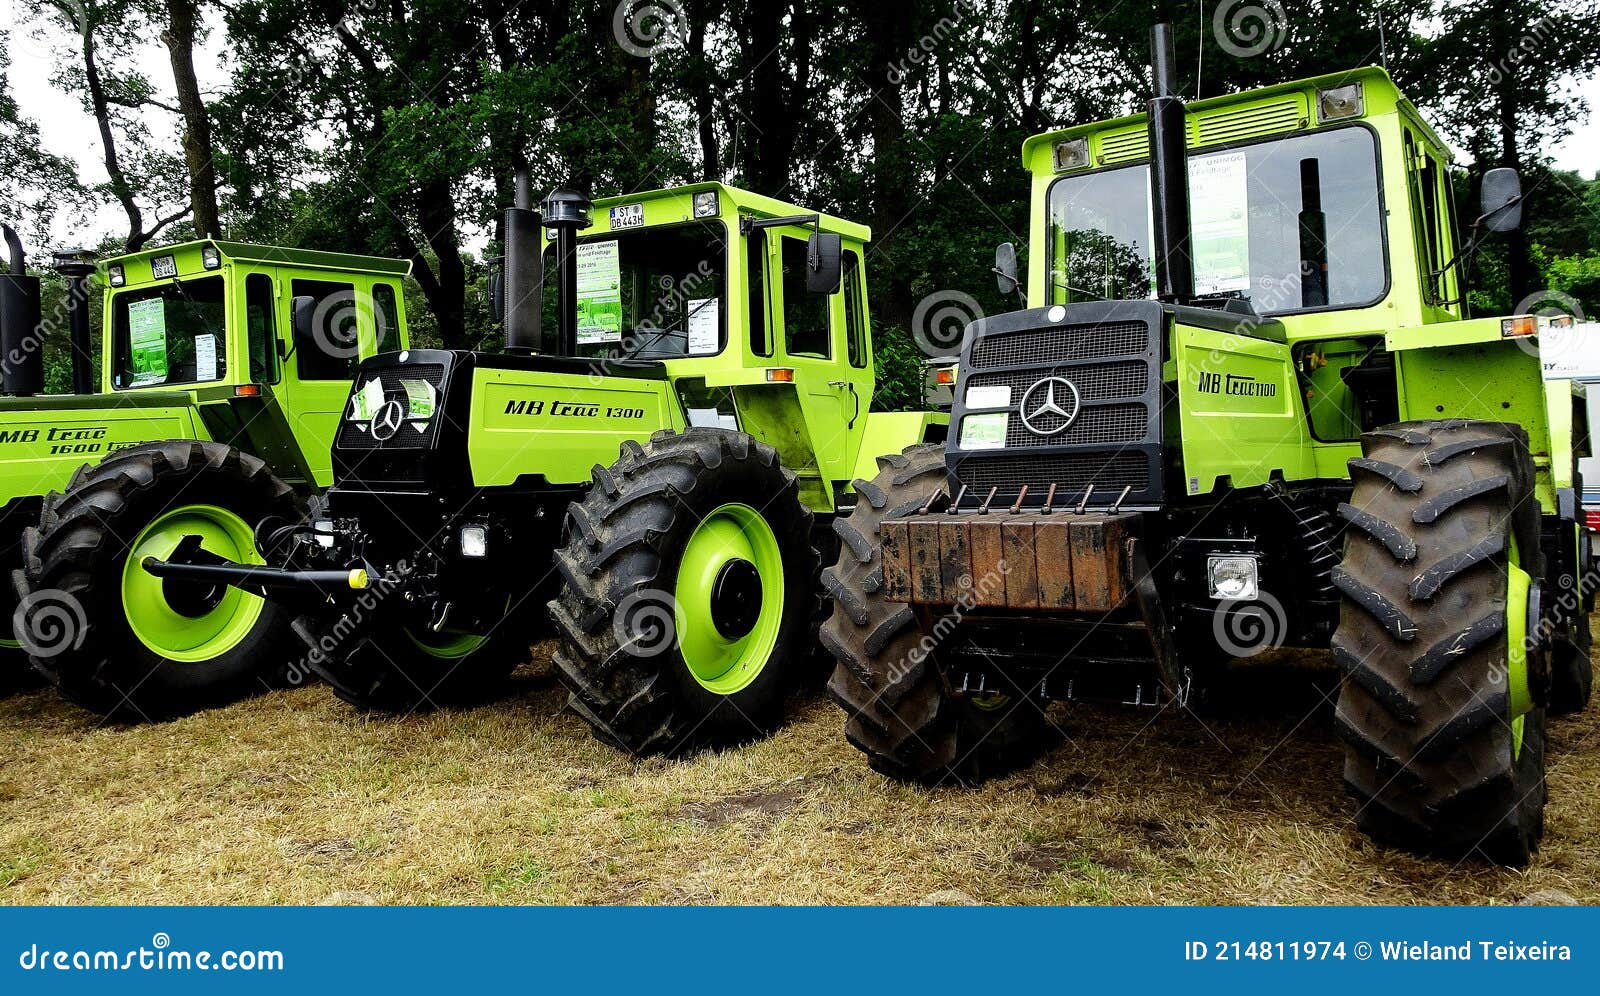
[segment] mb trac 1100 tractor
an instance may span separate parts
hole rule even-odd
[[[870,413],[874,379],[865,282],[866,228],[713,182],[591,203],[559,189],[535,212],[520,181],[519,204],[505,215],[504,353],[414,350],[378,356],[360,368],[332,447],[336,481],[286,557],[269,569],[149,560],[144,568],[159,577],[228,583],[331,605],[332,624],[309,612],[300,628],[312,647],[307,661],[347,702],[389,712],[485,698],[529,655],[530,638],[552,617],[561,642],[555,662],[577,711],[603,740],[641,754],[746,739],[780,721],[785,694],[810,665],[821,615],[819,525],[853,500],[848,484],[877,455],[943,436],[948,416]]]
[[[1342,673],[1335,723],[1346,745],[1344,775],[1365,832],[1409,847],[1525,862],[1543,831],[1545,715],[1581,708],[1590,693],[1588,594],[1581,580],[1575,454],[1588,452],[1583,410],[1569,382],[1542,380],[1539,319],[1466,317],[1464,274],[1481,233],[1513,228],[1522,213],[1515,173],[1491,170],[1467,247],[1457,250],[1447,148],[1378,68],[1193,103],[1175,97],[1169,33],[1156,29],[1156,95],[1148,114],[1038,135],[1023,147],[1034,181],[1027,309],[970,325],[962,348],[949,443],[887,457],[850,516],[836,522],[843,548],[823,580],[835,604],[821,636],[838,661],[830,691],[848,713],[847,735],[879,771],[910,780],[972,779],[1029,762],[1047,741],[1046,702],[1083,699],[1182,708],[1229,663],[1271,644],[1329,648]]]
[[[257,523],[298,520],[305,497],[333,479],[329,451],[359,358],[406,346],[402,284],[410,265],[398,260],[211,241],[175,245],[96,262],[84,253],[58,254],[55,266],[69,281],[62,314],[40,315],[40,278],[26,275],[21,243],[7,227],[11,273],[0,277],[0,348],[4,354],[4,395],[0,402],[0,479],[6,591],[19,599],[3,607],[10,657],[1,663],[15,684],[31,664],[75,703],[122,720],[160,719],[233,699],[279,681],[299,654],[284,611],[253,595],[213,585],[163,581],[137,567],[144,558],[248,560],[256,556],[252,532]],[[71,327],[74,395],[41,396],[44,332],[64,322]],[[104,330],[98,394],[95,389],[88,301],[102,290]]]

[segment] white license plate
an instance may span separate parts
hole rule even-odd
[[[642,204],[615,206],[610,209],[610,222],[612,230],[618,230],[644,226],[644,213]]]
[[[154,257],[151,262],[152,274],[154,278],[159,279],[174,277],[177,273],[175,258],[171,256]]]

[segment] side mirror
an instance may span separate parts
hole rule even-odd
[[[315,312],[317,308],[317,298],[310,296],[295,296],[291,303],[291,325],[295,344],[313,341]]]
[[[999,292],[1004,295],[1008,295],[1019,290],[1021,285],[1018,276],[1018,258],[1014,243],[1006,242],[998,245],[995,251],[995,262],[993,270],[995,275]]]
[[[833,294],[839,290],[842,282],[842,239],[838,233],[818,233],[811,234],[808,242],[806,284],[807,292],[821,294]]]
[[[1523,197],[1520,178],[1516,170],[1503,167],[1489,170],[1484,175],[1481,186],[1481,221],[1489,231],[1499,233],[1514,231],[1521,227]]]
[[[488,307],[492,321],[497,324],[503,324],[505,316],[505,278],[503,266],[498,262],[490,272],[488,279]]]

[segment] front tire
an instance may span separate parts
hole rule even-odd
[[[23,532],[23,567],[12,575],[19,600],[18,634],[35,667],[71,701],[108,718],[125,721],[168,719],[278,686],[300,653],[288,613],[276,604],[230,587],[173,584],[153,577],[139,565],[145,557],[168,559],[183,542],[211,556],[242,563],[262,563],[254,545],[253,526],[270,517],[294,520],[300,512],[295,493],[260,459],[214,441],[176,440],[138,445],[77,471],[65,492],[47,495],[39,524]]]
[[[1334,576],[1344,600],[1331,651],[1345,674],[1336,711],[1336,729],[1346,744],[1344,779],[1360,805],[1356,823],[1373,837],[1416,851],[1477,856],[1508,865],[1526,865],[1542,834],[1545,801],[1544,722],[1549,670],[1529,624],[1530,594],[1543,574],[1533,466],[1525,431],[1516,425],[1458,420],[1401,423],[1363,436],[1364,460],[1352,465],[1354,496],[1340,511],[1349,524],[1343,561]]]
[[[785,698],[807,670],[816,614],[818,557],[811,541],[813,514],[800,500],[797,478],[780,464],[775,448],[737,431],[693,427],[682,433],[658,431],[645,443],[625,442],[616,464],[593,469],[594,485],[584,499],[569,506],[566,546],[555,555],[562,589],[549,606],[561,643],[553,661],[570,694],[570,707],[588,722],[598,739],[639,756],[738,743],[767,735],[782,722]]]
[[[823,584],[834,605],[820,638],[838,663],[828,686],[830,695],[846,713],[847,740],[865,754],[872,769],[899,780],[938,783],[952,778],[963,783],[979,781],[1031,763],[1043,749],[1050,727],[1042,711],[1018,688],[1012,694],[979,698],[953,696],[929,649],[923,642],[924,633],[911,606],[882,598],[881,522],[913,512],[946,491],[945,449],[939,444],[919,444],[900,454],[878,457],[880,471],[872,482],[854,482],[859,499],[851,515],[834,523],[841,542],[838,562],[823,573]]]

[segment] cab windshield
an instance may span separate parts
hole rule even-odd
[[[1217,151],[1190,155],[1191,238],[1196,292],[1202,298],[1247,299],[1259,314],[1369,306],[1384,297],[1388,283],[1375,138],[1365,129],[1356,126]],[[1051,246],[1050,303],[1111,299],[1136,299],[1153,297],[1153,259],[1148,166],[1140,164],[1061,178],[1049,192]]]
[[[579,241],[577,251],[577,356],[593,358],[612,357],[655,359],[718,354],[726,340],[728,236],[726,226],[719,222],[698,222],[678,226],[609,233]],[[548,280],[543,327],[556,329],[554,280]],[[557,263],[553,244],[545,252],[546,273],[553,274]]]
[[[217,276],[172,282],[159,287],[118,293],[112,300],[114,358],[111,384],[118,389],[198,383],[220,380],[226,376],[225,298],[223,277]]]

